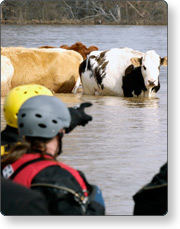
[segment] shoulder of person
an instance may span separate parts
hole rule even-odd
[[[73,175],[67,170],[63,168],[58,165],[52,165],[54,166],[50,166],[44,169],[37,174],[32,181],[32,183],[48,183],[55,184],[58,186],[63,186],[71,188],[76,190],[79,189],[79,185],[77,181]]]

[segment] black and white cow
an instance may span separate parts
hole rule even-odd
[[[160,88],[159,78],[160,68],[161,65],[167,66],[167,57],[162,58],[153,50],[148,51],[144,53],[127,48],[114,48],[109,50],[103,51],[94,51],[80,64],[79,71],[82,83],[83,91],[84,94],[93,95],[110,95],[131,97],[136,96],[149,97],[153,97]]]

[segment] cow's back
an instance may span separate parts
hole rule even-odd
[[[82,56],[74,51],[65,51],[61,49],[33,49],[35,48],[30,49],[21,47],[10,47],[6,48],[2,48],[2,54],[8,57],[11,61],[14,67],[14,75],[12,81],[12,87],[19,85],[31,83],[37,83],[43,85],[47,87],[51,90],[55,92],[71,92],[79,76],[78,69],[79,69],[79,65],[82,61]]]

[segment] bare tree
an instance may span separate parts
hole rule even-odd
[[[127,0],[127,4],[129,4],[136,12],[140,17],[144,18],[144,15],[137,10],[138,9],[134,7],[136,6],[132,6],[134,5],[128,1]]]
[[[71,6],[65,1],[63,1],[65,5],[66,5],[68,10],[69,10],[71,15],[74,20],[75,18],[75,17]]]

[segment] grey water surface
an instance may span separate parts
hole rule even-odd
[[[149,182],[167,160],[167,67],[161,67],[160,78],[161,87],[155,99],[126,98],[107,96],[87,96],[80,93],[76,94],[55,94],[69,106],[73,106],[88,101],[94,105],[85,111],[93,116],[93,121],[84,127],[78,127],[72,132],[64,137],[63,153],[59,158],[59,160],[71,166],[84,172],[89,182],[97,185],[101,188],[105,201],[107,215],[132,215],[134,204],[132,197],[142,186]],[[80,26],[64,25],[1,25],[1,47],[12,46],[36,47],[47,45],[58,47],[63,44],[71,45],[79,40],[87,46],[96,45],[101,50],[117,47],[127,47],[144,52],[153,49],[162,57],[167,55],[167,26],[113,26],[97,25],[93,26],[87,25]],[[6,125],[3,116],[1,112],[1,130]],[[4,98],[1,98],[1,105],[3,104]]]

